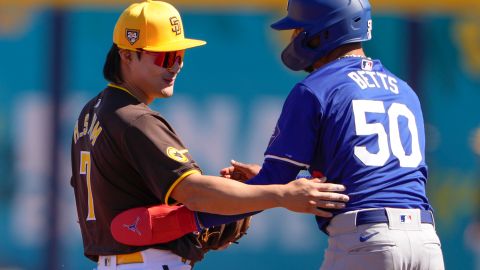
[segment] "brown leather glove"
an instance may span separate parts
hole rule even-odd
[[[226,248],[232,243],[238,244],[238,240],[246,234],[250,224],[251,217],[247,217],[247,218],[234,222],[227,224],[220,225],[205,229],[199,234],[198,239],[202,246],[202,250],[206,252],[210,250],[221,250]]]

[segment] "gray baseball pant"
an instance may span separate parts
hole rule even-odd
[[[387,222],[361,225],[357,226],[357,212],[362,211],[371,211],[372,209],[353,211],[337,215],[331,221],[327,228],[329,234],[328,247],[325,253],[324,260],[320,270],[438,270],[444,270],[444,264],[440,241],[436,233],[434,224],[422,223],[419,209],[403,209],[385,208]]]

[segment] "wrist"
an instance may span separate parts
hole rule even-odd
[[[288,191],[288,190],[286,187],[286,185],[270,185],[270,187],[274,188],[273,193],[273,200],[275,204],[275,207],[285,207],[284,201],[285,202],[284,198],[285,198]]]

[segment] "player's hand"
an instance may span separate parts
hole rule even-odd
[[[261,166],[257,164],[249,164],[243,163],[233,160],[231,160],[231,164],[232,166],[224,168],[220,171],[220,175],[223,177],[235,180],[242,182],[244,182],[250,179],[258,174],[261,168]]]
[[[315,215],[328,218],[334,216],[325,209],[341,209],[345,207],[345,203],[350,199],[347,195],[338,193],[345,191],[345,187],[342,185],[329,183],[325,183],[325,178],[321,179],[316,178],[309,180],[304,178],[300,178],[285,185],[284,193],[282,197],[281,206],[295,212],[308,213],[315,214]]]

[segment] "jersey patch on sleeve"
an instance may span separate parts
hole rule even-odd
[[[168,147],[166,151],[167,155],[172,159],[182,163],[185,163],[189,161],[189,160],[185,154],[189,151],[187,149],[179,150],[173,147]]]

